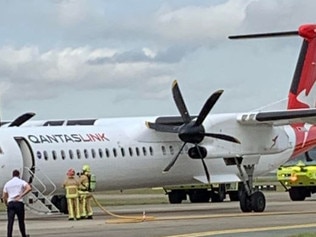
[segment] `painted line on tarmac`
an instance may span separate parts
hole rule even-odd
[[[199,215],[195,215],[175,216],[157,217],[153,220],[159,221],[172,220],[177,220],[194,219],[198,219],[217,218],[238,217],[260,216],[265,216],[284,215],[289,215],[312,214],[316,214],[316,211],[303,211],[295,212],[291,211],[287,211],[285,212],[257,212],[241,213],[237,213],[219,214]]]
[[[218,235],[231,234],[244,233],[259,232],[264,231],[281,230],[296,229],[307,228],[316,227],[316,223],[313,223],[309,224],[294,225],[286,226],[273,226],[267,227],[247,228],[235,229],[227,230],[209,231],[205,232],[201,232],[185,234],[176,235],[164,236],[167,237],[201,237]]]

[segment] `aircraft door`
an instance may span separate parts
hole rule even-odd
[[[21,178],[30,183],[32,183],[33,179],[33,175],[35,171],[35,162],[34,155],[33,153],[30,145],[25,138],[21,137],[15,137],[15,139],[20,149],[22,155],[23,161],[23,170],[21,176]]]

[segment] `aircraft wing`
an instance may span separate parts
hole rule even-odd
[[[239,114],[237,118],[238,122],[245,125],[255,125],[264,124],[268,125],[275,126],[287,125],[295,123],[305,123],[316,124],[316,109],[297,109],[293,110],[272,111],[268,112],[251,112],[247,113]]]

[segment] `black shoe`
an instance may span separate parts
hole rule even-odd
[[[72,221],[74,220],[74,218],[70,218],[67,220]]]
[[[93,219],[93,216],[88,216],[87,219]]]

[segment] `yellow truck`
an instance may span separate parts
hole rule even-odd
[[[316,161],[312,159],[310,155],[306,152],[305,157],[299,157],[294,161],[285,164],[279,167],[277,171],[277,179],[285,189],[285,190],[289,192],[290,199],[293,201],[303,201],[307,197],[311,197],[311,193],[312,194],[316,192]],[[313,152],[315,153],[315,149]]]

